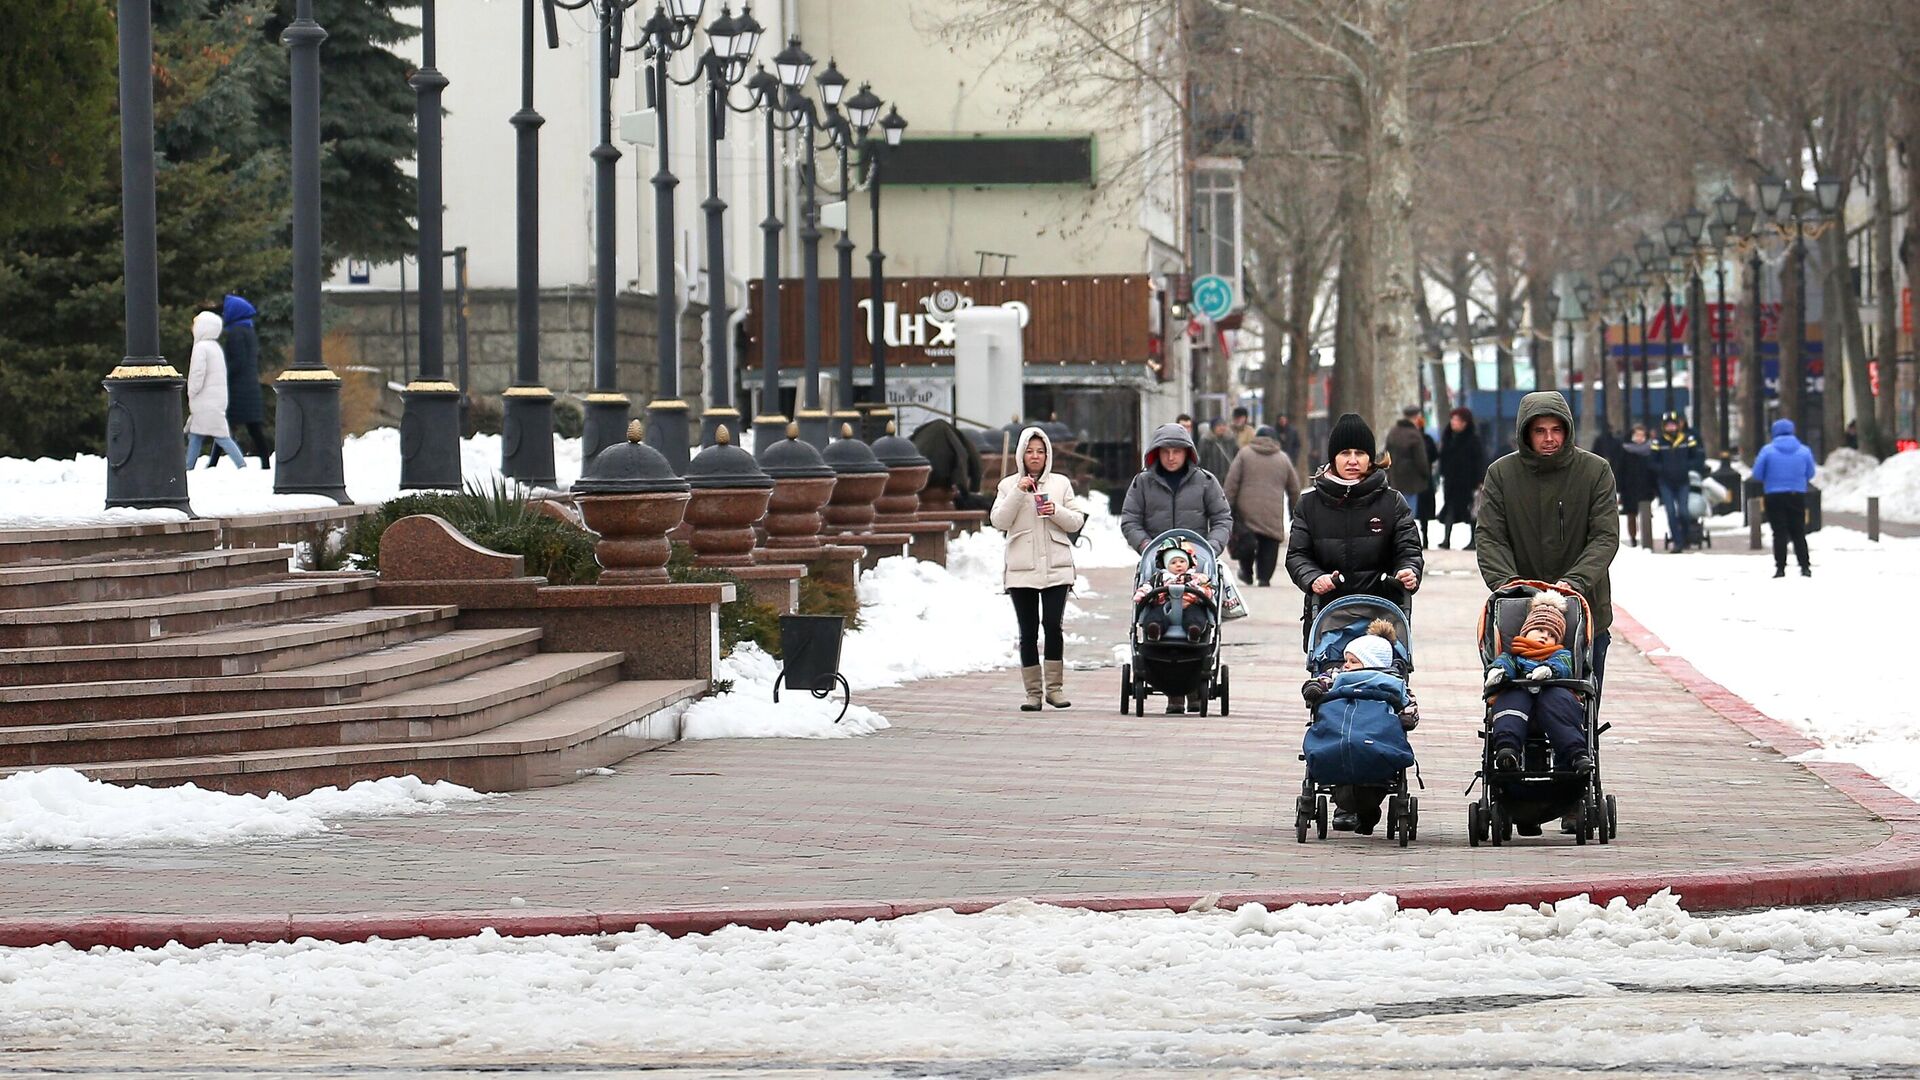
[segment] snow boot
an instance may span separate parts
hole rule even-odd
[[[1027,700],[1019,707],[1022,712],[1039,712],[1042,708],[1042,668],[1037,665],[1022,667],[1021,672]]]
[[[1059,709],[1069,708],[1071,703],[1063,694],[1064,669],[1064,661],[1048,660],[1042,664],[1044,679],[1046,704]]]

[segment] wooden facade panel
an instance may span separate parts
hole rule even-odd
[[[952,344],[941,335],[942,326],[959,307],[1025,304],[1029,317],[1023,333],[1023,353],[1026,364],[1142,363],[1149,355],[1149,316],[1154,294],[1146,274],[1103,276],[951,278],[910,278],[885,281],[885,302],[892,306],[894,334],[888,345],[888,366],[952,363]],[[780,284],[780,365],[783,369],[804,367],[803,281],[785,278]],[[823,370],[832,370],[838,362],[842,326],[838,280],[830,276],[819,281]],[[747,340],[739,362],[746,367],[759,369],[762,355],[763,280],[749,284],[749,314],[744,327]],[[864,371],[870,364],[865,315],[858,304],[871,296],[871,281],[857,277],[854,284],[854,357]]]

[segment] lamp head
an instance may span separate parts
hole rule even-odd
[[[803,87],[812,70],[815,61],[801,46],[799,35],[789,37],[788,45],[774,57],[775,70],[780,84],[790,91],[797,91]]]
[[[1722,193],[1713,200],[1714,215],[1716,220],[1723,225],[1730,227],[1735,224],[1741,201],[1728,189],[1723,189]]]
[[[734,57],[738,32],[737,25],[728,8],[724,4],[719,14],[706,28],[710,47],[715,57],[723,61],[729,60]]]
[[[1668,251],[1677,251],[1686,243],[1687,235],[1686,225],[1680,219],[1671,219],[1662,225],[1662,236]]]
[[[1769,172],[1757,183],[1760,212],[1770,218],[1776,216],[1779,211],[1786,189],[1785,181]]]
[[[1752,236],[1757,220],[1757,214],[1752,206],[1740,200],[1737,207],[1735,220],[1733,228],[1735,233],[1742,236]]]
[[[735,18],[734,56],[743,59],[753,56],[766,29],[753,17],[751,4],[745,4],[739,16]]]
[[[1690,207],[1682,216],[1682,221],[1689,239],[1696,245],[1700,243],[1704,237],[1708,216],[1705,212],[1696,207]]]
[[[847,99],[846,105],[850,120],[863,142],[871,128],[878,119],[884,103],[872,90],[870,84],[862,83],[858,91],[851,97]]]
[[[1643,267],[1650,265],[1657,249],[1656,243],[1648,236],[1644,234],[1633,244],[1633,249],[1639,264]]]
[[[908,123],[900,114],[896,105],[891,107],[887,116],[880,121],[888,146],[892,147],[900,145]]]
[[[1723,248],[1731,232],[1731,226],[1716,219],[1708,224],[1707,229],[1708,240],[1711,246],[1716,249]]]
[[[838,108],[849,80],[837,67],[837,62],[830,57],[829,66],[816,80],[824,104],[830,108]]]
[[[665,0],[666,13],[676,26],[682,28],[690,26],[698,22],[706,0]]]
[[[1838,211],[1841,192],[1841,181],[1835,176],[1822,175],[1816,180],[1815,189],[1818,207],[1821,213],[1829,217],[1834,216]]]

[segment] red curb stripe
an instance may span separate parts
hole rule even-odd
[[[76,947],[157,948],[172,942],[188,945],[282,942],[306,938],[335,942],[416,938],[449,939],[473,936],[487,929],[512,937],[630,932],[643,926],[673,936],[710,933],[729,927],[771,930],[797,924],[891,919],[933,911],[979,913],[1012,898],[970,898],[800,904],[760,908],[705,908],[644,912],[519,909],[457,913],[422,912],[206,916],[92,916],[79,919],[40,917],[0,918],[0,946],[22,947],[63,943]],[[1625,876],[1576,883],[1518,878],[1412,885],[1393,892],[1402,909],[1486,910],[1553,903],[1584,894],[1598,904],[1617,897],[1637,905],[1670,888],[1688,910],[1703,911],[1848,902],[1920,894],[1920,806],[1848,762],[1797,762],[1891,828],[1893,834],[1867,852],[1781,867],[1756,867],[1695,875]],[[1662,640],[1616,604],[1614,629],[1668,676],[1726,720],[1786,756],[1817,748],[1819,744],[1704,675],[1682,657],[1670,655]],[[1096,894],[1031,898],[1043,905],[1100,912],[1187,911],[1201,899],[1200,895]],[[1359,901],[1387,890],[1318,890],[1223,893],[1215,903],[1222,908],[1257,902],[1269,908]]]

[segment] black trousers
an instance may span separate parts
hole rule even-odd
[[[254,454],[259,460],[262,468],[268,468],[268,457],[274,449],[265,432],[264,422],[247,422],[244,426]],[[211,447],[209,454],[210,467],[217,465],[222,456],[217,447]],[[237,429],[234,432],[237,440],[239,424],[229,425]]]
[[[1805,495],[1798,492],[1777,492],[1764,494],[1764,513],[1771,530],[1776,568],[1785,569],[1789,542],[1800,568],[1809,568],[1810,562],[1805,530]]]
[[[1042,589],[1015,587],[1006,589],[1014,607],[1020,633],[1019,648],[1023,667],[1037,666],[1041,663],[1040,632],[1044,629],[1044,656],[1049,662],[1063,659],[1064,640],[1061,626],[1064,609],[1071,586],[1063,584]]]
[[[1239,559],[1241,581],[1250,584],[1269,585],[1276,568],[1283,541],[1254,532],[1255,550],[1252,559]]]

